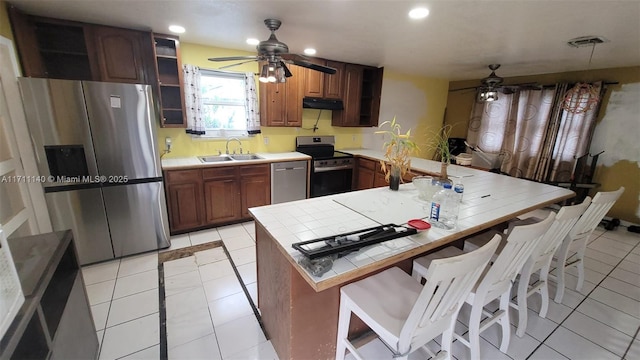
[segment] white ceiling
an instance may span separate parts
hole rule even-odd
[[[184,0],[6,0],[28,13],[45,16],[167,33],[169,24],[180,24],[188,30],[180,36],[181,41],[254,52],[255,48],[244,42],[249,36],[264,40],[270,35],[262,20],[268,18],[280,19],[283,23],[277,34],[278,40],[287,43],[292,53],[301,53],[304,48],[310,46],[318,50],[317,56],[335,60],[379,66],[406,73],[457,80],[478,79],[488,75],[487,65],[491,63],[503,64],[497,73],[504,77],[582,70],[589,68],[590,47],[572,48],[565,41],[578,36],[595,35],[606,37],[610,42],[596,46],[590,69],[640,65],[640,0],[427,0],[423,1],[363,0],[256,0],[252,1]],[[417,3],[430,8],[430,16],[420,21],[410,20],[406,14]]]

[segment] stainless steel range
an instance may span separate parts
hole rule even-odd
[[[353,155],[334,150],[335,142],[335,136],[300,136],[296,138],[296,151],[306,154],[311,156],[313,161],[310,182],[311,192],[311,197],[316,197],[352,191],[353,170],[355,165]]]

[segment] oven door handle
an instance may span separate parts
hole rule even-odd
[[[351,165],[342,165],[340,166],[328,167],[314,168],[314,173],[326,172],[330,171],[343,170],[352,170],[354,167]]]

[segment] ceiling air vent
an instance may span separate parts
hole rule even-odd
[[[601,36],[582,36],[584,37],[579,37],[571,39],[567,43],[569,46],[576,47],[592,46],[594,44],[599,44],[604,43],[610,41],[605,38]]]

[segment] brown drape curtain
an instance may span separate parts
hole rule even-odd
[[[497,101],[489,102],[476,102],[473,107],[468,130],[467,143],[487,153],[499,154],[503,156],[501,171],[512,176],[547,182],[561,182],[570,181],[576,158],[586,153],[589,148],[599,104],[591,110],[581,114],[573,114],[562,109],[562,101],[569,87],[569,84],[558,84],[554,87],[538,90],[517,90],[511,94],[500,94]],[[593,84],[601,93],[602,83]]]

